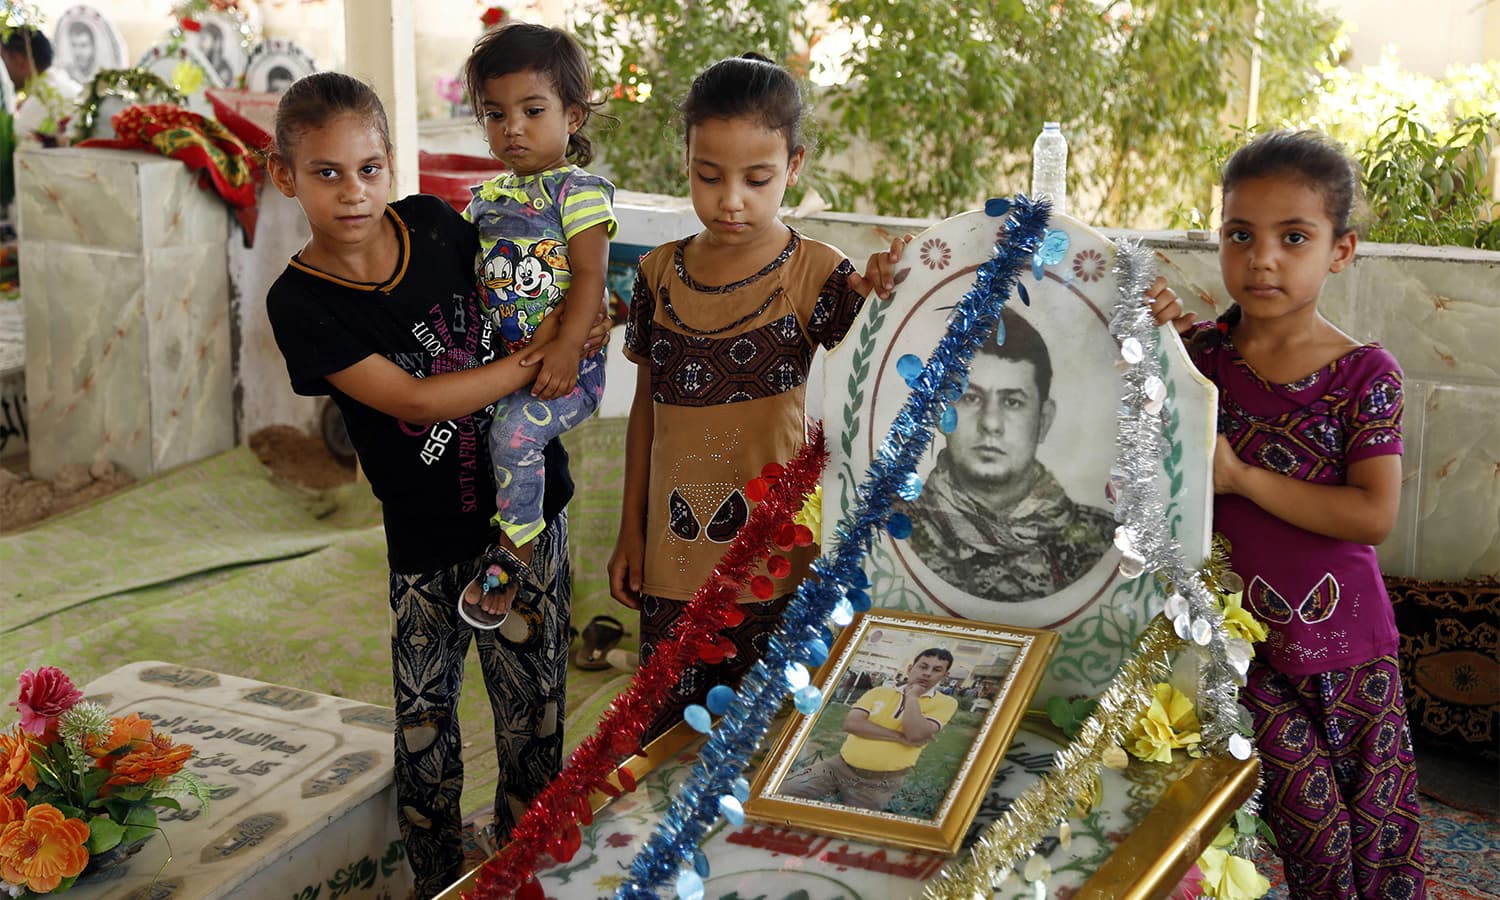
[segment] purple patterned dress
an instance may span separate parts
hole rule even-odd
[[[1407,900],[1426,896],[1416,778],[1396,653],[1398,637],[1374,547],[1317,534],[1287,523],[1239,495],[1217,495],[1215,500],[1214,529],[1230,541],[1232,569],[1245,581],[1244,603],[1268,628],[1271,636],[1258,648],[1241,701],[1252,713],[1261,760],[1266,818],[1278,842],[1293,898],[1373,898]],[[1353,462],[1401,451],[1402,375],[1396,360],[1377,344],[1363,345],[1298,381],[1279,385],[1262,377],[1238,353],[1229,334],[1214,344],[1208,322],[1195,329],[1190,345],[1196,365],[1220,389],[1218,428],[1244,462],[1316,484],[1343,485]]]

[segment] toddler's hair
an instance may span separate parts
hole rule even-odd
[[[562,30],[532,23],[513,21],[485,33],[476,42],[465,64],[465,80],[476,117],[483,121],[482,91],[486,81],[519,72],[534,71],[550,80],[565,107],[579,106],[584,112],[583,124],[570,136],[565,157],[575,165],[586,166],[594,159],[592,144],[583,129],[594,112],[604,104],[594,101],[591,66],[584,48],[573,36]]]
[[[1260,135],[1231,155],[1221,174],[1222,192],[1227,195],[1240,183],[1250,179],[1279,176],[1296,180],[1321,194],[1336,237],[1346,234],[1355,227],[1351,220],[1360,198],[1358,166],[1337,143],[1320,132],[1312,130],[1293,131],[1279,130]]]
[[[758,53],[747,53],[742,56],[724,59],[710,66],[695,77],[680,107],[684,125],[684,140],[688,138],[692,128],[709,119],[728,119],[750,117],[760,120],[768,130],[784,132],[787,142],[789,156],[803,146],[802,121],[806,107],[799,85],[789,72]]]
[[[1334,227],[1334,236],[1339,237],[1356,229],[1355,214],[1361,203],[1359,167],[1340,145],[1322,133],[1314,130],[1277,130],[1260,135],[1233,153],[1221,172],[1222,193],[1227,196],[1243,181],[1257,178],[1278,177],[1292,179],[1319,193],[1323,198],[1326,213]],[[1238,304],[1232,304],[1216,320],[1217,328],[1201,330],[1193,339],[1194,346],[1217,345],[1240,321],[1242,312]]]
[[[379,97],[369,85],[351,76],[336,72],[317,72],[298,79],[283,94],[278,104],[274,120],[274,151],[283,163],[290,163],[296,141],[307,131],[321,127],[339,115],[352,114],[369,121],[379,133],[387,151],[391,149],[388,121]]]

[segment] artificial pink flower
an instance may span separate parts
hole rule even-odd
[[[1196,900],[1202,893],[1202,883],[1205,875],[1196,862],[1185,874],[1169,896],[1169,900]]]
[[[10,704],[19,711],[22,729],[33,735],[43,735],[56,718],[73,707],[83,696],[66,674],[58,667],[44,666],[34,671],[25,669],[18,678],[20,690],[18,699]]]

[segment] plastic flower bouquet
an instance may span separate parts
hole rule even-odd
[[[206,808],[209,785],[182,769],[194,750],[152,730],[151,723],[135,714],[111,718],[99,704],[87,702],[65,673],[52,666],[21,673],[19,698],[10,704],[20,712],[20,723],[0,735],[0,897],[28,897],[65,891],[88,869],[126,858],[159,831],[156,808],[180,809],[178,797],[190,795]]]

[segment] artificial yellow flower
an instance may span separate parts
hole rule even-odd
[[[173,68],[170,79],[171,85],[184,94],[192,94],[202,89],[204,85],[205,75],[202,69],[193,62],[183,60]]]
[[[821,544],[821,524],[822,490],[821,485],[817,485],[807,496],[802,507],[794,517],[794,523],[807,527],[812,532],[814,544]]]
[[[1252,643],[1265,640],[1268,634],[1267,627],[1242,606],[1242,591],[1220,596],[1223,604],[1223,609],[1225,629],[1231,637],[1240,638]]]
[[[1191,699],[1167,683],[1157,683],[1154,687],[1154,694],[1151,704],[1132,729],[1127,749],[1142,760],[1157,762],[1170,762],[1172,749],[1186,747],[1200,743],[1199,723]]]
[[[1226,848],[1233,844],[1234,836],[1233,830],[1226,826],[1198,859],[1197,864],[1203,876],[1199,890],[1206,896],[1221,900],[1255,900],[1265,895],[1269,891],[1270,881],[1257,871],[1253,862],[1230,853]]]

